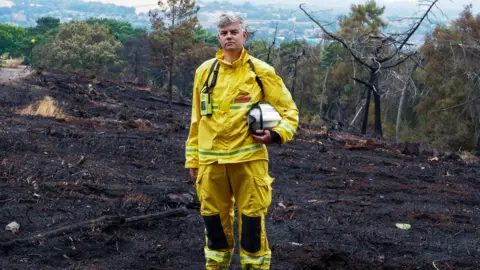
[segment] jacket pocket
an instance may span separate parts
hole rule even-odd
[[[198,143],[199,149],[203,149],[208,150],[212,149],[213,142],[213,138],[215,135],[214,124],[212,119],[210,119],[214,116],[203,116],[200,120],[198,131]]]

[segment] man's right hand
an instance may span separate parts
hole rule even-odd
[[[194,179],[196,179],[198,175],[198,168],[190,168],[190,176]]]

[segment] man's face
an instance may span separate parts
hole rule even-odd
[[[218,39],[221,46],[224,51],[233,52],[241,51],[245,42],[247,37],[247,33],[242,29],[239,23],[233,23],[219,29]]]

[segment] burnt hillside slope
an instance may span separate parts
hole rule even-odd
[[[184,142],[188,134],[189,107],[176,102],[172,110],[168,109],[163,97],[124,83],[72,74],[43,72],[34,74],[16,83],[0,84],[0,250],[0,269],[203,269],[203,231],[193,184],[184,168]],[[273,254],[272,269],[377,269],[381,268],[472,269],[480,268],[480,168],[477,163],[468,164],[454,156],[435,157],[426,152],[413,156],[402,154],[394,144],[359,138],[340,132],[324,136],[317,131],[303,126],[291,144],[269,147],[274,194],[267,222],[269,238]],[[17,234],[2,229],[13,220],[21,226]],[[412,228],[405,230],[396,227],[396,223],[408,223]],[[156,215],[167,212],[172,216],[166,217]],[[237,258],[233,269],[239,268]]]

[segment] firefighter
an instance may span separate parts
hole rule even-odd
[[[191,122],[189,136],[186,142],[186,166],[190,171],[190,176],[196,180],[195,186],[201,205],[200,212],[205,224],[206,245],[204,249],[206,261],[206,269],[229,269],[234,249],[233,225],[234,217],[234,203],[237,207],[241,269],[270,269],[271,253],[266,235],[265,217],[272,198],[271,178],[268,169],[268,153],[265,145],[276,143],[286,143],[292,139],[298,126],[298,110],[289,91],[271,66],[249,55],[244,47],[247,36],[242,17],[223,13],[218,20],[218,39],[222,49],[218,51],[215,58],[205,62],[196,70],[193,91]],[[249,131],[248,111],[259,102],[268,102],[281,116],[279,123],[270,130]]]

